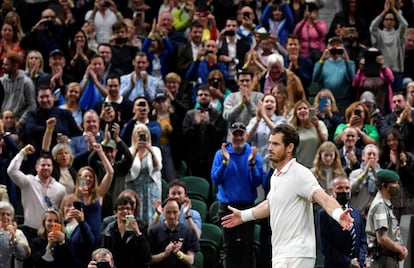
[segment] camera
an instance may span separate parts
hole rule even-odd
[[[108,1],[103,1],[105,2],[101,5],[104,7],[110,7],[111,5],[112,4]]]
[[[215,53],[211,50],[205,50],[204,52],[204,56],[207,56],[209,54]]]
[[[243,12],[243,17],[250,18],[250,13],[248,12]]]
[[[236,34],[236,32],[232,30],[228,30],[224,32],[224,35],[227,36],[235,36]]]
[[[211,86],[215,87],[213,88],[218,88],[219,86],[220,81],[217,79],[213,79],[211,82]]]
[[[355,111],[354,109],[354,115],[359,116],[360,118],[361,114],[361,110],[360,109],[356,109]]]
[[[264,40],[269,38],[270,37],[270,33],[258,33],[258,36],[260,40]]]
[[[43,24],[44,26],[49,28],[53,26],[54,25],[54,21],[50,20],[46,20],[48,21],[44,21]]]
[[[104,260],[97,261],[97,265],[96,263],[97,268],[111,268],[111,267],[108,261]]]
[[[139,141],[146,141],[146,134],[144,133],[140,133],[139,136]]]
[[[335,48],[331,48],[330,51],[331,55],[341,55],[343,54],[343,50],[341,49]]]

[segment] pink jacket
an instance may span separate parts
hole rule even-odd
[[[321,20],[317,20],[315,24],[313,25],[308,24],[305,20],[301,20],[296,26],[294,30],[294,34],[298,35],[301,44],[300,51],[300,55],[303,57],[308,57],[310,48],[314,48],[319,49],[322,53],[325,49],[325,40],[327,33],[327,26],[325,21]]]
[[[392,70],[387,66],[383,69],[381,69],[380,76],[381,79],[387,84],[388,84],[388,98],[390,106],[389,109],[392,110],[391,103],[392,105],[392,98],[393,94],[392,90],[392,86],[391,86],[394,80],[394,76]],[[361,93],[361,89],[363,88],[363,84],[366,78],[366,77],[361,69],[358,69],[355,77],[353,81],[352,82],[352,86],[357,90],[358,98]]]

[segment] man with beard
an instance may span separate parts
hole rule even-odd
[[[234,212],[221,218],[223,228],[231,228],[246,222],[271,216],[270,221],[272,232],[272,268],[287,267],[286,263],[290,263],[291,267],[314,267],[316,256],[316,246],[312,202],[316,202],[322,206],[333,219],[339,223],[344,230],[350,230],[354,221],[350,215],[351,208],[343,210],[338,202],[323,190],[310,170],[295,161],[294,154],[299,142],[299,136],[293,127],[283,123],[274,128],[269,138],[269,158],[273,163],[275,170],[272,176],[270,190],[266,200],[253,208],[241,210],[229,206],[228,210]]]
[[[388,170],[380,170],[377,175],[377,179],[376,183],[379,190],[371,204],[368,214],[366,229],[368,240],[370,263],[371,268],[387,267],[388,268],[399,268],[399,262],[405,259],[408,255],[408,250],[402,243],[398,222],[394,216],[390,199],[394,196],[398,195],[400,190],[398,182],[400,178],[398,174],[394,171]]]
[[[202,177],[210,181],[210,172],[215,152],[220,146],[223,141],[226,129],[226,124],[219,111],[209,106],[212,99],[208,86],[200,86],[197,91],[197,101],[200,105],[200,107],[196,109],[192,109],[187,112],[183,122],[183,134],[184,138],[187,142],[186,148],[187,148],[186,162],[194,175]]]
[[[384,134],[387,129],[392,127],[398,129],[402,135],[406,150],[414,154],[414,142],[412,138],[414,133],[413,129],[414,125],[413,124],[414,112],[411,107],[411,106],[402,92],[395,92],[392,98],[392,104],[393,108],[392,112],[384,116],[385,122],[385,129]]]
[[[324,209],[319,210],[316,216],[316,224],[318,240],[321,246],[321,250],[324,256],[324,267],[353,268],[365,267],[365,261],[367,250],[367,239],[365,231],[365,224],[360,211],[350,206],[349,201],[351,197],[350,183],[348,178],[344,177],[336,177],[333,181],[333,196],[344,209],[348,208],[352,208],[351,215],[354,220],[354,226],[348,231],[342,230],[341,226],[330,217]]]

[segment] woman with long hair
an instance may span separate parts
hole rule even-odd
[[[71,75],[75,78],[75,81],[81,81],[83,76],[84,75],[90,60],[96,53],[89,49],[88,42],[88,38],[85,32],[81,29],[77,31],[72,37],[69,44],[69,56],[70,60],[67,69],[67,73]]]
[[[290,102],[288,96],[288,92],[286,86],[279,84],[274,87],[271,92],[275,97],[276,99],[276,109],[275,114],[279,116],[283,116],[284,117],[289,121],[292,119],[293,115],[293,110],[294,104]]]
[[[140,197],[141,201],[141,207],[139,215],[139,218],[143,220],[147,223],[151,222],[154,211],[152,205],[153,201],[161,198],[162,191],[161,182],[162,159],[161,150],[157,147],[151,145],[151,136],[149,130],[145,124],[137,124],[134,128],[131,139],[131,146],[129,149],[133,158],[133,164],[126,178],[126,189],[134,190]]]
[[[395,215],[399,220],[401,215],[408,214],[414,214],[414,203],[413,199],[414,195],[414,183],[412,179],[414,176],[414,157],[412,153],[406,151],[402,135],[398,129],[391,127],[385,133],[382,140],[379,161],[380,166],[385,169],[393,170],[399,174],[400,178],[400,186],[401,188],[400,195],[392,199],[393,208]]]
[[[336,104],[335,98],[330,90],[325,88],[326,89],[321,89],[315,97],[314,102],[314,106],[317,111],[317,116],[320,120],[324,122],[328,130],[328,140],[333,141],[333,136],[338,125],[345,121],[344,116],[340,113]]]
[[[341,176],[346,176],[345,172],[342,167],[339,152],[336,146],[332,141],[326,141],[320,145],[320,146],[315,157],[311,170],[324,190],[329,194],[333,194],[332,183],[334,178]]]
[[[221,112],[223,111],[223,105],[225,98],[232,92],[226,86],[223,73],[220,70],[216,69],[210,72],[208,76],[208,81],[207,81],[210,92],[212,99],[210,103],[210,107],[214,108]],[[197,101],[194,108],[199,109],[200,105]]]
[[[311,107],[311,105],[305,100],[299,100],[295,105],[294,110],[293,117],[291,121],[291,125],[295,128],[299,135],[299,139],[300,141],[298,146],[296,149],[296,157],[298,162],[306,166],[306,167],[311,168],[313,164],[314,157],[321,143],[326,142],[328,135],[328,131],[324,123],[317,118],[316,115],[309,112]]]
[[[66,238],[69,243],[68,247],[71,253],[71,255],[77,258],[73,258],[74,266],[72,267],[86,267],[90,260],[90,257],[95,245],[95,238],[88,223],[85,220],[85,216],[83,210],[76,204],[80,204],[79,197],[74,194],[69,194],[64,197],[61,203],[60,211],[61,211],[64,220],[64,224],[66,231]]]
[[[1,28],[0,37],[1,35],[0,44],[0,56],[1,62],[3,62],[8,52],[13,52],[17,53],[21,55],[24,60],[26,56],[26,51],[21,48],[17,33],[17,29],[14,25],[9,22],[4,22]],[[2,67],[0,71],[0,76],[4,75],[4,71]],[[18,66],[21,68],[24,66]]]
[[[66,238],[66,231],[60,213],[54,209],[48,209],[43,216],[41,227],[38,230],[38,236],[32,240],[31,247],[32,252],[30,257],[33,267],[38,268],[56,268],[54,267],[73,268],[72,263],[73,257],[71,256]]]
[[[261,156],[263,161],[263,168],[264,172],[268,172],[271,167],[271,164],[268,157],[268,151],[269,137],[272,129],[277,125],[283,123],[288,123],[285,117],[276,115],[275,111],[277,107],[276,97],[270,93],[267,93],[258,104],[258,108],[256,113],[256,117],[252,118],[246,128],[248,133],[247,142],[251,143],[252,146],[256,146],[258,152]]]
[[[42,54],[39,51],[35,50],[31,50],[28,54],[26,60],[26,64],[25,68],[26,76],[30,77],[35,85],[37,85],[39,79],[44,78],[48,76],[48,74],[44,72],[43,67],[44,69],[44,62]]]
[[[103,151],[101,144],[97,143],[93,143],[91,146],[97,153],[104,166],[105,172],[102,181],[98,184],[98,179],[94,170],[89,166],[85,166],[80,169],[77,174],[75,189],[75,193],[80,199],[82,203],[82,208],[85,214],[85,220],[90,225],[95,238],[95,247],[100,245],[101,212],[104,197],[108,191],[112,182],[114,171],[112,166]]]

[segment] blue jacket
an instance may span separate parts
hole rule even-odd
[[[203,84],[207,84],[209,74],[212,70],[219,69],[222,73],[226,82],[228,79],[228,73],[227,66],[222,62],[218,62],[215,64],[211,66],[208,65],[207,61],[203,60],[201,61],[197,60],[192,63],[189,68],[186,74],[186,79],[190,81],[194,81],[199,82],[198,79],[201,78],[201,83]]]
[[[92,252],[95,248],[94,249],[95,243],[95,238],[92,232],[90,227],[86,221],[82,221],[84,222],[79,222],[78,226],[76,226],[71,236],[67,240],[68,246],[69,252],[70,250],[72,256],[76,256],[76,258],[73,258],[74,266],[72,267],[86,267],[89,263]]]
[[[294,18],[291,10],[288,3],[284,2],[286,3],[281,4],[281,8],[283,12],[284,16],[284,17],[279,24],[277,32],[277,39],[280,44],[285,47],[286,45],[287,38],[289,34],[293,32],[294,26]],[[269,32],[270,30],[270,21],[273,21],[272,16],[273,8],[268,4],[263,12],[261,17],[260,20],[261,25]]]
[[[164,49],[161,55],[159,55],[161,67],[161,72],[163,79],[168,73],[168,64],[167,60],[168,60],[170,56],[172,56],[174,52],[174,48],[168,38],[163,38],[164,48]],[[153,53],[150,51],[150,47],[152,39],[148,36],[144,41],[141,48],[147,55],[149,61],[149,65],[147,69],[148,73],[152,74],[152,70],[153,68],[152,63],[155,57]]]
[[[248,163],[248,159],[251,153],[251,146],[247,143],[245,143],[245,150],[241,152],[237,152],[233,151],[231,143],[227,143],[226,148],[230,156],[229,162],[226,166],[223,162],[223,159],[221,149],[218,150],[215,155],[211,172],[211,178],[213,183],[218,186],[217,199],[222,203],[238,205],[253,205],[257,195],[256,187],[262,184],[263,177],[263,164],[260,154],[257,154],[255,160],[255,165],[251,168]]]
[[[365,230],[365,224],[359,210],[354,207],[350,214],[354,220],[354,224],[356,235],[356,242],[354,251],[352,253],[352,258],[350,256],[351,243],[352,243],[351,237],[348,231],[343,231],[341,226],[322,209],[318,211],[316,218],[316,226],[318,242],[320,243],[320,247],[324,257],[324,268],[348,268],[351,260],[353,258],[357,258],[361,267],[365,267],[365,263],[367,250],[367,238]]]

